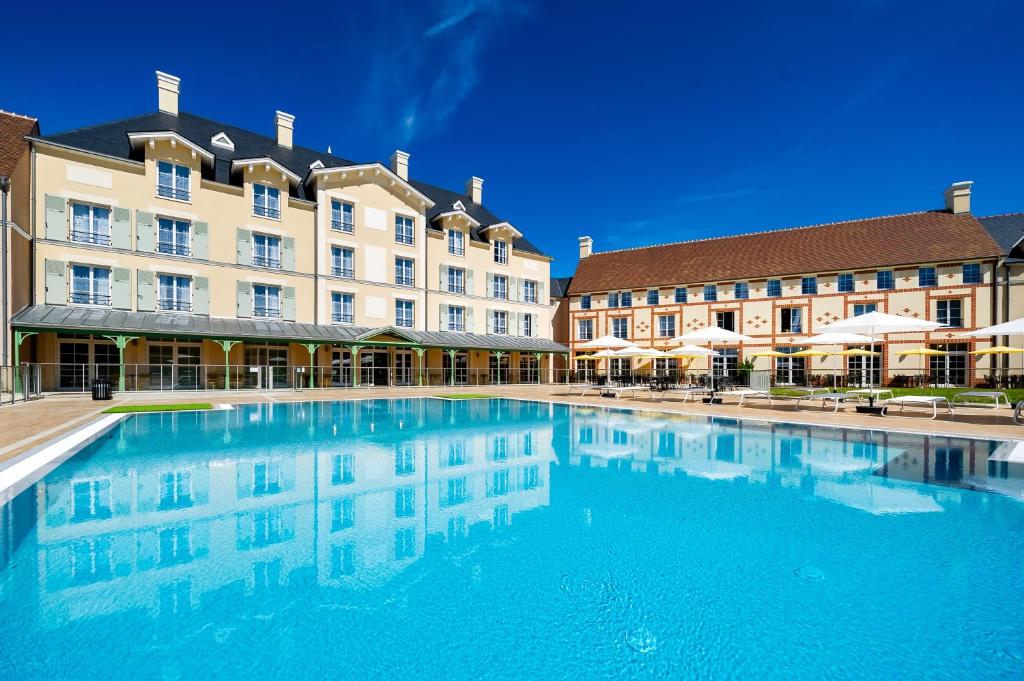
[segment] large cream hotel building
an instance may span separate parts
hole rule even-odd
[[[272,138],[179,110],[179,78],[157,72],[158,112],[62,133],[29,137],[31,167],[30,228],[35,243],[29,305],[14,315],[14,362],[42,363],[42,389],[81,389],[97,378],[107,378],[123,389],[140,389],[533,382],[550,380],[555,355],[568,349],[551,340],[550,261],[513,225],[484,207],[482,178],[470,178],[464,192],[450,191],[411,179],[409,154],[395,150],[389,164],[354,162],[295,144],[295,117],[278,111]]]

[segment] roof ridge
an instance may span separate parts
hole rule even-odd
[[[886,219],[933,213],[945,213],[945,210],[923,210],[877,216],[798,226],[769,229],[725,235],[638,246],[595,252],[591,255],[598,255],[633,251],[696,243],[700,243],[768,234],[773,234],[826,227],[872,220]]]
[[[17,117],[23,118],[32,121],[38,122],[38,118],[30,115],[17,113],[18,112],[8,111],[0,108],[0,114],[4,114]]]
[[[976,216],[976,219],[984,219],[1005,217],[1009,217],[1024,216],[1024,212],[1012,212],[1010,213],[1006,213],[989,215],[985,216]]]

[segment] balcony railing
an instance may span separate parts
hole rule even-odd
[[[254,306],[253,313],[254,317],[269,318],[281,318],[281,308],[278,306]]]
[[[449,254],[459,256],[465,256],[465,246],[457,246],[450,244],[448,250]]]
[[[109,233],[105,234],[88,230],[72,229],[71,234],[71,238],[73,242],[86,243],[98,245],[109,246],[111,242]]]
[[[398,232],[395,238],[396,242],[401,244],[412,245],[414,242],[414,238],[412,233],[408,233]]]
[[[331,230],[349,233],[354,233],[354,223],[350,221],[332,219],[331,224]]]
[[[190,192],[186,189],[181,189],[166,185],[158,185],[157,190],[158,197],[169,198],[177,200],[186,201],[190,201]]]
[[[70,299],[72,303],[78,304],[97,305],[108,306],[112,303],[110,295],[79,291],[72,291],[70,294]]]
[[[191,301],[186,301],[162,299],[158,299],[157,305],[158,309],[165,311],[171,311],[192,312],[192,305]]]
[[[272,207],[255,204],[253,208],[254,215],[264,217],[275,219],[280,219],[280,210]]]
[[[172,254],[182,256],[191,256],[191,248],[186,242],[185,244],[163,241],[157,243],[157,253]]]
[[[280,258],[275,258],[266,256],[254,255],[252,259],[253,266],[266,267],[276,269],[281,269],[281,262]]]
[[[332,267],[332,276],[350,279],[354,278],[354,269],[351,267]]]
[[[354,323],[354,313],[334,312],[332,315],[332,321],[335,323],[347,323],[349,324]]]
[[[412,318],[396,318],[396,322],[395,326],[402,328],[413,328],[413,322]]]
[[[450,320],[448,324],[448,330],[451,331],[461,332],[465,330],[465,324],[461,321]]]
[[[403,276],[399,275],[395,277],[395,284],[402,286],[414,286],[414,276]]]
[[[465,292],[465,284],[456,284],[449,282],[447,291],[451,293],[464,294]]]

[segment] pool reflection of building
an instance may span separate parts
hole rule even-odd
[[[970,486],[1004,490],[1013,482],[1000,484],[998,478],[1020,481],[1020,476],[1007,475],[1005,464],[995,461],[1002,453],[987,442],[951,437],[930,437],[881,431],[834,429],[790,424],[722,419],[692,422],[681,428],[672,416],[639,413],[631,414],[577,408],[571,417],[572,448],[569,460],[572,465],[698,477],[713,480],[741,479],[781,487],[795,487],[804,493],[872,513],[942,511],[938,501],[956,497],[958,491],[947,487],[923,488],[906,486],[900,481],[966,483]]]
[[[549,504],[549,470],[553,459],[551,421],[517,425],[503,432],[466,426],[460,439],[450,441],[427,428],[417,428],[415,409],[404,415],[401,406],[386,414],[345,413],[344,427],[377,418],[381,429],[408,428],[410,437],[394,445],[389,438],[340,439],[339,451],[323,445],[251,449],[252,455],[204,459],[183,451],[178,457],[104,457],[106,468],[89,465],[89,477],[60,477],[60,469],[36,487],[40,616],[52,627],[85,617],[139,609],[155,616],[196,608],[202,599],[225,587],[242,588],[246,595],[284,585],[297,570],[314,567],[320,585],[359,589],[384,583],[424,556],[427,534],[446,541],[467,533],[472,526],[498,527],[511,523],[514,514]],[[252,413],[255,419],[268,419],[269,410]]]

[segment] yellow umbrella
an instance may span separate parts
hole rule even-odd
[[[828,356],[832,354],[824,351],[807,349],[788,354],[787,356],[794,357],[824,357]]]
[[[781,352],[774,350],[768,350],[764,351],[761,351],[745,354],[745,357],[754,358],[762,357],[781,358],[792,356],[790,354]]]
[[[596,359],[596,356],[592,354],[584,354],[580,355],[576,355],[575,358],[577,360],[585,360]]]
[[[855,357],[859,357],[878,356],[882,353],[858,348],[854,348],[832,353],[833,354],[838,356]]]
[[[926,347],[921,347],[898,351],[895,354],[902,356],[922,356],[922,375],[925,373],[924,359],[923,358],[929,356],[941,356],[948,355],[948,352]],[[924,383],[924,387],[928,387],[928,385]]]
[[[976,355],[987,355],[1010,354],[1024,353],[1024,349],[1005,346],[994,346],[986,349],[973,351],[969,354]]]

